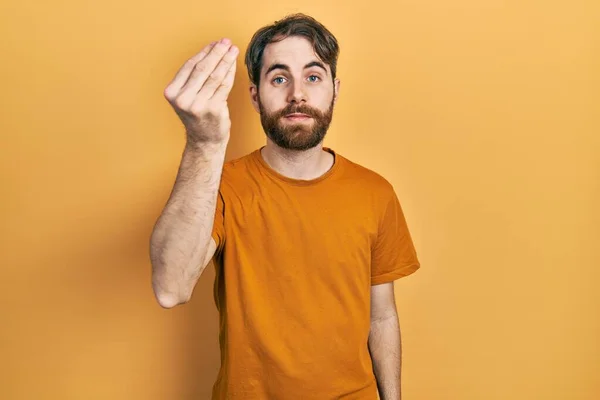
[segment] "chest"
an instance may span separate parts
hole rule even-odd
[[[238,196],[226,206],[224,223],[230,246],[247,253],[275,259],[298,260],[298,262],[314,262],[317,257],[322,261],[342,263],[348,262],[368,264],[370,260],[371,248],[376,239],[379,220],[368,197],[359,193],[332,193],[298,192],[293,194],[271,190],[267,192],[249,192]]]

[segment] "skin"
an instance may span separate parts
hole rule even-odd
[[[187,139],[180,166],[172,192],[154,227],[150,240],[150,257],[152,265],[152,287],[158,303],[166,309],[188,302],[199,278],[216,248],[211,232],[213,226],[217,195],[224,163],[226,149],[230,134],[230,122],[227,100],[234,81],[236,62],[239,51],[226,37],[218,43],[214,41],[185,62],[164,91],[164,96],[184,124]]]
[[[373,364],[373,368],[377,383],[380,400],[401,400],[401,361],[402,355],[400,326],[395,302],[393,282],[371,286],[371,326],[368,344]]]

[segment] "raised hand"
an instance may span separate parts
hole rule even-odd
[[[218,42],[212,42],[191,58],[181,67],[174,78],[164,90],[164,95],[180,118],[185,127],[188,141],[195,144],[216,143],[228,142],[231,125],[227,103],[227,99],[234,82],[236,67],[236,61],[240,50],[225,38]]]

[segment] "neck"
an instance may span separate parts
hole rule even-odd
[[[323,149],[322,143],[310,149],[300,151],[284,149],[274,144],[271,140],[267,139],[267,144],[261,151],[261,155],[266,163],[273,169],[282,175],[294,179],[310,180],[315,179],[327,172],[332,167],[334,159],[332,154]]]

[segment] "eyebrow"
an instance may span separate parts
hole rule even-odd
[[[269,67],[265,73],[265,77],[267,75],[272,71],[277,69],[281,69],[289,72],[291,68],[287,65],[280,63],[274,63]],[[318,61],[312,61],[305,65],[303,69],[307,69],[311,67],[316,66],[322,68],[327,74],[327,71],[323,63],[322,63]]]

